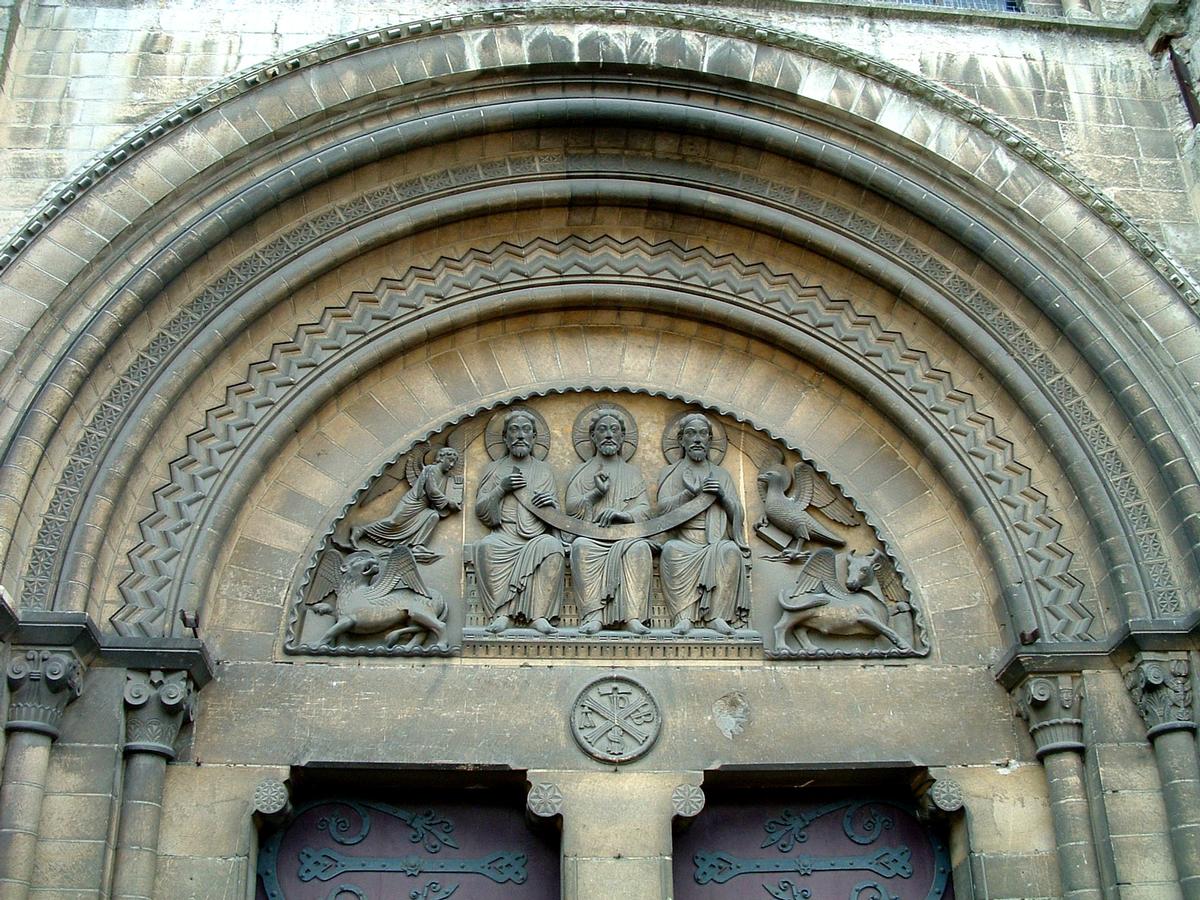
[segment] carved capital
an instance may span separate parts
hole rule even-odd
[[[7,683],[11,694],[6,731],[29,731],[48,735],[52,740],[58,738],[61,719],[66,706],[82,693],[83,668],[80,662],[71,654],[47,650],[28,649],[16,652],[7,670]]]
[[[1053,753],[1068,751],[1080,752],[1084,751],[1081,710],[1082,704],[1082,679],[1077,675],[1060,674],[1027,679],[1014,691],[1014,701],[1020,716],[1027,721],[1030,733],[1034,740],[1038,759]]]
[[[1196,730],[1196,725],[1193,707],[1189,664],[1186,657],[1163,654],[1138,654],[1124,670],[1125,683],[1147,727],[1148,737],[1152,739],[1162,733],[1177,730]]]
[[[128,671],[124,694],[126,713],[126,728],[125,751],[155,753],[171,759],[175,757],[174,742],[184,721],[193,719],[195,707],[195,689],[187,672],[164,672],[160,670]]]

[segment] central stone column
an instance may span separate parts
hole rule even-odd
[[[697,795],[703,772],[633,772],[619,769],[592,773],[531,771],[528,776],[533,786],[529,796],[530,811],[539,816],[562,815],[562,900],[668,900],[672,895],[672,823],[675,816],[695,813],[679,809],[680,785],[695,786],[688,796]]]

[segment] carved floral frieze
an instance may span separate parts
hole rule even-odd
[[[291,604],[285,648],[289,653],[322,655],[647,656],[818,658],[917,656],[929,652],[922,619],[890,554],[854,503],[799,451],[719,412],[661,397],[595,391],[520,399],[445,427],[405,450],[362,490],[320,542]]]

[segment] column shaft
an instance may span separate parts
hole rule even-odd
[[[1168,730],[1153,737],[1153,747],[1162,785],[1172,847],[1184,897],[1190,900],[1200,900],[1200,758],[1197,753],[1195,735],[1190,729]]]
[[[1078,752],[1067,750],[1060,752],[1046,754],[1042,760],[1048,783],[1063,895],[1066,900],[1101,900],[1100,874],[1095,849],[1084,778],[1083,760]]]
[[[160,753],[132,752],[126,755],[121,813],[117,842],[112,900],[152,900],[158,861],[158,842],[162,800],[167,760]]]
[[[16,731],[9,734],[0,797],[0,900],[23,900],[28,896],[34,863],[52,740],[48,734],[28,731]]]

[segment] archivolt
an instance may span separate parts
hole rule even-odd
[[[327,310],[320,322],[299,327],[294,341],[276,346],[270,360],[253,366],[247,382],[227,389],[228,405],[209,412],[207,428],[189,437],[189,454],[172,464],[172,481],[154,494],[158,511],[141,524],[144,541],[131,555],[135,573],[121,586],[128,604],[113,619],[124,634],[168,627],[182,594],[203,597],[215,547],[199,545],[226,530],[217,519],[238,505],[235,497],[251,484],[236,466],[247,454],[270,457],[270,447],[247,450],[281,411],[298,402],[309,408],[329,397],[337,382],[334,370],[352,371],[361,355],[377,357],[409,334],[428,335],[431,310],[465,307],[469,316],[482,315],[477,306],[513,309],[512,295],[543,296],[567,303],[579,288],[595,299],[618,291],[628,306],[639,296],[671,298],[684,293],[750,311],[746,318],[785,346],[801,344],[806,355],[892,408],[898,427],[914,432],[914,417],[938,437],[929,450],[978,527],[1006,591],[1016,630],[1061,639],[1086,639],[1096,612],[1080,600],[1084,585],[1069,572],[1071,553],[1056,542],[1060,525],[1045,514],[1046,498],[1030,486],[1030,471],[1012,458],[1011,444],[996,435],[993,420],[977,412],[972,397],[955,389],[950,374],[931,368],[924,354],[907,346],[901,335],[883,330],[873,317],[859,315],[848,302],[832,300],[821,290],[730,257],[716,259],[703,249],[687,251],[673,244],[570,240],[472,253],[460,260],[442,260],[431,271],[412,270],[399,280],[383,280],[372,294],[353,296],[345,307]],[[725,411],[769,433],[752,411]],[[629,386],[617,383],[589,385],[619,389]],[[888,395],[906,397],[898,409]]]
[[[1129,333],[1116,312],[1149,283],[1182,304],[1193,287],[1123,214],[1045,153],[956,96],[886,65],[823,42],[721,20],[644,11],[541,10],[533,18],[502,11],[334,41],[222,88],[127,142],[46,207],[13,248],[36,267],[39,241],[71,243],[75,196],[84,190],[100,206],[136,163],[168,173],[176,188],[112,228],[111,243],[62,277],[67,287],[41,299],[50,309],[0,380],[8,396],[24,397],[23,379],[33,378],[40,393],[4,434],[9,463],[44,445],[81,382],[149,298],[232,229],[313,184],[389,153],[465,134],[587,117],[718,135],[807,161],[891,198],[952,234],[1007,276],[1069,336],[1122,405],[1164,475],[1178,521],[1193,548],[1200,547],[1200,495],[1190,463],[1195,417],[1167,362]],[[46,605],[60,579],[68,520],[88,521],[75,505],[91,496],[93,471],[128,409],[158,380],[160,365],[181,361],[181,347],[201,348],[205,330],[249,284],[281,270],[311,277],[310,263],[287,244],[254,255],[187,307],[152,340],[95,413],[53,499],[27,573],[27,605]],[[1111,560],[1131,613],[1174,615],[1180,607],[1154,523],[1132,477],[1109,480],[1103,473],[1120,460],[1111,442],[1098,441],[1090,465],[1070,455],[1104,431],[1043,353],[1000,377],[1033,385],[1013,395],[1067,411],[1077,426],[1051,441],[1089,509],[1125,508],[1124,517],[1093,517]],[[401,124],[322,145],[322,133],[373,104],[397,107],[435,82],[516,74],[536,85],[536,73],[593,73],[596,65],[621,66],[620,97],[536,97],[427,118],[418,104]],[[1020,331],[981,295],[910,259],[912,247],[832,217],[825,230],[866,238],[923,273],[910,290],[917,301],[932,281],[991,336],[1020,345]],[[1085,234],[1052,235],[1040,221],[1029,183],[1050,185],[1048,172],[1069,188],[1048,190],[1052,203],[1069,205],[1110,239],[1096,249]],[[647,98],[680,72],[716,86],[712,108],[672,109],[661,103],[632,103],[643,86]],[[973,122],[988,165],[966,174],[940,152],[938,129],[965,130],[954,118]],[[789,115],[832,123],[847,136],[843,144],[777,122],[778,116],[723,113],[722,95],[748,107],[767,100]],[[808,92],[802,68],[815,62],[845,70],[857,87],[849,101]],[[200,173],[176,165],[189,143],[205,135],[237,136],[221,158]],[[265,97],[283,98],[297,79],[315,96],[336,97],[305,108],[257,103]],[[6,465],[4,491],[17,506],[26,499],[30,465]],[[2,283],[32,297],[42,288],[9,264]],[[911,130],[891,132],[887,113],[898,104],[912,105]],[[365,196],[360,213],[382,218],[373,196]],[[463,204],[444,199],[441,212],[469,215]],[[88,308],[98,311],[79,325],[62,325]],[[268,173],[249,186],[238,168]],[[350,227],[335,214],[327,235]],[[323,240],[321,217],[304,225]],[[840,241],[839,253],[851,255],[854,241]],[[384,206],[401,198],[381,188]],[[799,191],[791,196],[803,216],[805,202]],[[12,512],[0,532],[10,538]],[[450,183],[421,189],[454,191]],[[41,344],[60,349],[43,358]]]

